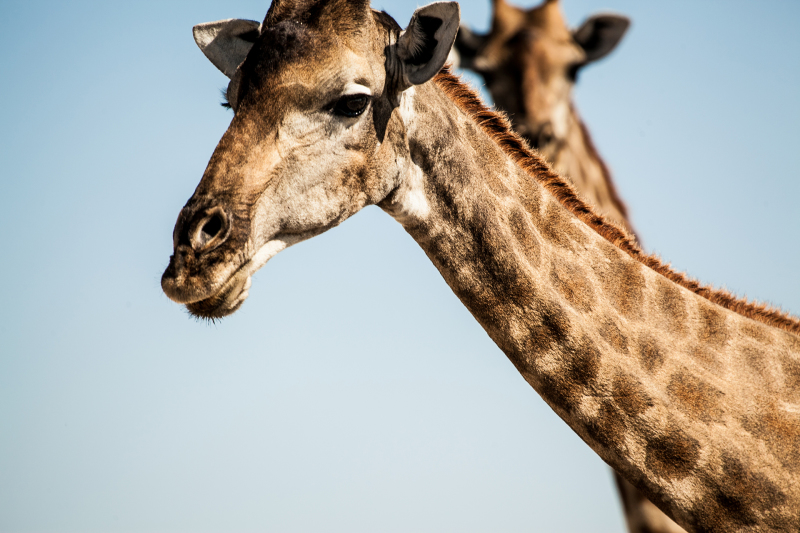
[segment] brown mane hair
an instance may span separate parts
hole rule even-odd
[[[643,252],[634,239],[622,229],[606,220],[581,199],[571,185],[551,169],[546,162],[534,154],[518,134],[514,132],[505,116],[488,108],[471,88],[465,84],[446,67],[434,79],[436,85],[484,130],[516,163],[554,195],[562,205],[609,242],[627,253],[633,258],[670,280],[713,302],[741,315],[795,334],[800,334],[800,320],[776,308],[735,296],[728,291],[702,285],[696,280],[673,270],[657,257]]]

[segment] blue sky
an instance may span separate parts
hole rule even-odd
[[[218,105],[225,79],[198,51],[191,37],[192,24],[230,17],[262,19],[268,4],[254,1],[66,2],[9,0],[0,4],[0,95],[1,226],[5,240],[0,267],[0,425],[0,530],[12,532],[480,531],[621,532],[623,525],[608,469],[543,403],[455,298],[416,244],[385,214],[371,207],[331,232],[280,254],[255,277],[249,300],[237,314],[214,326],[194,321],[160,292],[159,279],[171,252],[171,228],[232,116]],[[613,56],[582,73],[575,101],[611,169],[647,248],[704,281],[774,303],[800,315],[800,209],[800,37],[796,31],[800,4],[791,0],[675,2],[564,0],[567,17],[574,26],[601,9],[622,12],[634,19],[632,29]],[[462,4],[463,19],[480,30],[488,25],[488,1]],[[405,26],[417,2],[377,3]]]

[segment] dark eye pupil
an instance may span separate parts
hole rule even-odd
[[[354,98],[348,99],[347,104],[348,109],[352,111],[356,111],[361,109],[364,106],[366,99],[365,97],[358,97]]]
[[[338,114],[350,117],[355,117],[360,115],[366,108],[369,101],[369,97],[365,95],[353,95],[342,97],[337,103],[335,107],[335,112]]]

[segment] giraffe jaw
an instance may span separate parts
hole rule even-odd
[[[186,304],[186,308],[193,317],[212,320],[222,318],[231,314],[238,310],[248,296],[252,281],[245,264],[230,277],[215,294],[198,301]]]

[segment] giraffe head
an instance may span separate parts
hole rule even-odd
[[[290,245],[327,231],[365,206],[379,202],[401,185],[405,172],[403,105],[407,106],[414,86],[430,80],[443,66],[459,26],[459,9],[455,2],[439,2],[416,10],[405,32],[386,14],[371,11],[368,0],[274,0],[264,21],[228,20],[198,25],[194,29],[195,40],[211,62],[230,78],[226,98],[235,115],[220,141],[195,192],[180,212],[173,234],[174,252],[162,277],[162,288],[172,300],[186,305],[191,314],[209,319],[234,313],[247,297],[251,276],[275,254]],[[414,198],[408,198],[408,211],[420,210]]]
[[[629,19],[618,15],[604,14],[591,17],[573,32],[567,26],[560,9],[558,0],[546,0],[543,4],[527,10],[510,5],[504,0],[493,0],[493,12],[490,32],[484,35],[475,34],[465,27],[461,28],[455,46],[461,67],[473,70],[482,75],[497,106],[509,114],[515,129],[548,158],[565,140],[571,108],[571,92],[581,68],[605,56],[613,50],[620,41],[629,26]]]

